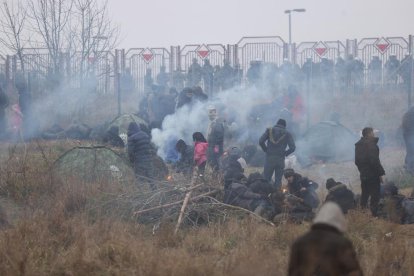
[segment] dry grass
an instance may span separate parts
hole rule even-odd
[[[286,271],[290,246],[294,240],[309,228],[309,224],[297,225],[289,224],[273,227],[246,216],[238,217],[227,217],[200,227],[184,227],[177,236],[173,234],[175,221],[163,221],[157,231],[153,232],[153,225],[144,225],[113,212],[101,204],[129,191],[103,182],[86,186],[82,183],[72,183],[64,185],[55,181],[49,172],[51,162],[63,151],[72,146],[64,143],[41,144],[33,143],[26,146],[26,156],[23,145],[9,151],[9,147],[3,147],[7,152],[3,157],[0,189],[2,197],[20,206],[20,212],[16,215],[10,205],[1,201],[11,225],[0,231],[0,275],[285,275]],[[414,226],[402,226],[371,218],[369,215],[358,211],[348,215],[349,225],[349,236],[353,242],[362,266],[367,275],[409,275],[414,268]],[[389,238],[386,233],[392,233]],[[348,166],[342,164],[336,166]]]
[[[0,219],[8,220],[9,225],[0,230],[0,275],[286,275],[290,244],[309,228],[309,224],[296,225],[289,224],[273,227],[246,216],[227,216],[198,227],[190,226],[182,227],[178,235],[174,235],[175,219],[163,220],[160,225],[141,224],[129,213],[122,212],[122,195],[134,193],[134,188],[116,186],[106,181],[88,184],[76,182],[60,183],[51,172],[51,166],[60,154],[79,144],[75,142],[62,141],[58,142],[36,142],[17,146],[6,144],[0,145],[0,204],[3,210],[0,214]],[[372,218],[369,214],[358,211],[348,214],[349,228],[348,235],[353,242],[362,267],[366,275],[412,275],[414,270],[414,225],[403,226]],[[394,134],[405,108],[402,94],[389,95],[386,100],[371,94],[360,97],[349,96],[346,104],[337,96],[326,109],[326,104],[315,105],[311,114],[313,123],[325,118],[331,111],[337,111],[343,115],[345,125],[355,130],[369,124],[381,129],[390,137]],[[357,193],[359,189],[358,174],[353,162],[337,164],[318,164],[299,172],[321,184],[321,198],[324,194],[325,178],[332,177],[351,185]],[[389,147],[382,151],[381,157],[389,179],[412,187],[412,179],[401,170],[405,153],[401,150]],[[89,122],[101,121],[107,114],[96,114]],[[360,118],[369,118],[363,123],[356,125]],[[111,106],[111,114],[116,112],[116,107]],[[354,116],[346,116],[350,109]],[[376,105],[366,105],[374,101]]]

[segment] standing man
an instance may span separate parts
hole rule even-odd
[[[153,182],[154,177],[153,156],[150,138],[145,132],[141,130],[140,126],[136,122],[131,122],[128,127],[128,142],[127,140],[128,156],[130,161],[133,165],[135,174],[138,184],[143,184],[140,182],[149,183],[150,189],[155,190],[155,186]]]
[[[225,130],[224,123],[217,115],[217,111],[214,106],[210,106],[208,110],[208,114],[210,122],[208,128],[207,141],[208,145],[207,156],[207,164],[211,166],[214,171],[218,171],[219,167],[219,159],[223,152],[224,134]]]
[[[266,158],[264,168],[264,178],[270,182],[274,173],[275,175],[275,185],[278,190],[281,185],[281,181],[285,165],[285,158],[289,155],[294,152],[296,147],[292,136],[286,129],[286,121],[282,119],[279,119],[276,125],[272,128],[267,128],[264,134],[260,137],[259,143],[262,149],[266,154]],[[290,147],[286,150],[287,146]]]
[[[355,163],[360,173],[361,185],[361,202],[360,202],[362,209],[367,207],[368,198],[370,197],[370,208],[373,216],[377,216],[379,199],[380,199],[380,184],[384,182],[384,178],[385,172],[381,164],[379,157],[379,148],[377,144],[379,139],[374,134],[373,128],[367,127],[362,130],[362,137],[355,145]]]

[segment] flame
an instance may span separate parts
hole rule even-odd
[[[283,193],[287,193],[287,189],[285,188],[283,189],[282,190]]]
[[[169,174],[166,178],[167,181],[172,181],[173,179],[174,178],[170,175]]]

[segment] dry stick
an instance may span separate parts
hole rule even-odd
[[[196,181],[198,173],[198,171],[196,167],[193,172],[192,181],[191,179],[190,190],[186,193],[185,197],[180,213],[177,223],[174,233],[176,235],[182,222],[185,210],[187,206],[189,200],[191,196],[193,190],[191,188],[195,186],[194,185]]]
[[[133,215],[137,215],[145,213],[151,211],[165,208],[180,204],[185,200],[181,200],[175,202],[147,209],[134,212]],[[195,201],[199,199],[204,197],[209,196],[216,194],[220,190],[214,190],[197,196],[192,198],[191,201]]]
[[[251,211],[241,207],[236,206],[223,203],[211,197],[207,197],[210,199],[214,200],[215,202],[209,204],[215,205],[219,205],[235,209],[243,211],[252,215],[253,215],[253,217],[265,222],[271,225],[271,226],[275,226],[275,224],[268,220],[258,215]]]

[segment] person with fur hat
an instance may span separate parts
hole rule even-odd
[[[355,195],[352,191],[348,189],[346,185],[339,182],[336,182],[333,178],[329,178],[326,182],[326,189],[328,190],[328,194],[326,197],[325,202],[331,201],[337,203],[345,214],[351,209],[355,209],[356,207]]]
[[[275,180],[274,184],[277,189],[279,189],[281,185],[281,180],[283,175],[283,171],[285,166],[285,158],[295,151],[296,146],[293,138],[291,134],[286,129],[286,121],[282,119],[279,119],[276,125],[271,128],[267,128],[263,135],[260,137],[259,143],[262,149],[266,154],[266,156],[264,168],[264,172],[263,172],[265,179],[271,182],[274,173],[275,175]]]
[[[352,275],[357,276],[364,275],[357,258],[352,242],[344,236],[346,229],[346,221],[343,213],[338,205],[333,202],[328,202],[323,205],[313,221],[310,231],[296,240],[292,246],[289,260],[288,271],[288,276],[311,275]]]

